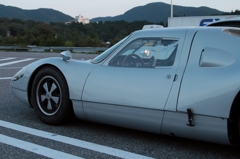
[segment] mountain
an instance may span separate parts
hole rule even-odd
[[[129,22],[146,20],[147,21],[155,23],[162,22],[167,23],[168,16],[169,18],[170,16],[170,10],[171,6],[168,4],[160,2],[156,2],[154,3],[150,3],[144,6],[139,6],[131,9],[125,12],[124,14],[112,17],[99,17],[91,19],[90,22],[109,21],[114,21],[123,20]],[[47,22],[47,23],[52,22],[65,22],[73,20],[74,18],[56,10],[50,9],[42,9],[44,8],[33,10],[24,10],[20,8],[9,6],[5,6],[0,4],[0,17],[3,17],[11,19],[14,18],[25,20],[31,20]],[[191,7],[179,6],[175,5],[173,6],[174,16],[205,16],[210,15],[223,14],[224,12],[211,8],[207,7]]]
[[[170,11],[171,5],[165,3],[159,2],[155,2],[157,3],[150,3],[144,6],[139,6],[131,9],[124,13],[124,14],[113,17],[99,17],[91,19],[90,22],[109,21],[114,21],[123,20],[128,22],[145,20],[151,22],[157,23],[158,22],[162,22],[166,23],[169,16],[170,18],[171,14]],[[223,14],[224,12],[211,8],[207,7],[197,7],[199,8],[193,7],[187,7],[174,5],[173,8],[174,16],[205,16],[210,15]]]
[[[20,8],[9,6],[5,6],[0,4],[0,17],[4,18],[8,18],[10,19],[15,18],[25,20],[31,20],[47,22],[47,23],[52,22],[64,22],[69,21],[75,19],[73,18],[56,10],[50,9],[42,9],[44,8],[33,10],[24,10]]]

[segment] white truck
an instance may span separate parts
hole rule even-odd
[[[178,27],[195,26],[204,26],[210,23],[216,22],[216,21],[232,19],[236,18],[240,18],[240,15],[224,15],[220,16],[200,16],[184,17],[169,17],[168,20],[168,27]]]

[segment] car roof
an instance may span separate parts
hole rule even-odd
[[[146,32],[147,33],[151,32],[168,31],[182,31],[191,30],[195,31],[202,30],[214,29],[212,26],[211,28],[207,27],[193,26],[189,26],[191,27],[178,27],[162,28],[153,28],[149,29],[139,30],[133,31],[136,33],[142,32],[142,33]],[[228,26],[218,26],[220,27],[216,27],[216,29],[219,28],[217,29],[223,28],[221,29],[226,28],[228,28]]]
[[[151,36],[155,36],[159,35],[159,33],[167,35],[165,34],[169,35],[167,36],[171,35],[176,37],[178,33],[185,32],[197,32],[203,30],[216,30],[223,31],[223,29],[230,28],[225,26],[221,26],[219,27],[179,27],[163,28],[156,28],[141,30],[139,30],[132,32],[131,37],[135,36],[139,36],[140,35],[144,37]]]

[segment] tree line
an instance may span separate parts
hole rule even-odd
[[[134,31],[142,29],[143,25],[151,24],[153,23],[146,21],[136,21],[132,22],[120,21],[110,21],[95,23],[85,24],[73,22],[69,24],[66,24],[62,22],[56,23],[53,22],[49,23],[42,22],[38,22],[31,20],[24,21],[20,19],[14,19],[0,18],[0,46],[12,45],[25,46],[29,45],[44,46],[64,46],[87,47],[98,47],[105,46],[106,41],[111,43],[109,44],[114,44]],[[229,13],[223,15],[240,15],[240,10],[236,10]],[[167,26],[163,22],[156,23],[160,25]]]
[[[98,47],[105,46],[106,41],[111,43],[109,44],[114,44],[134,31],[142,29],[143,26],[151,23],[147,21],[140,21],[128,22],[124,21],[104,22],[85,24],[73,22],[69,24],[61,23],[53,23],[37,22],[30,20],[24,21],[20,19],[14,19],[0,18],[0,45],[4,46],[9,45],[28,46],[26,45],[49,46],[67,46],[84,47],[88,46],[93,47]],[[163,23],[159,23],[160,25],[164,25]]]

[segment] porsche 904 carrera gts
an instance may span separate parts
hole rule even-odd
[[[232,27],[199,27],[197,28],[161,28],[136,31],[131,34],[92,60],[84,61],[75,60],[71,58],[71,52],[67,51],[61,53],[62,57],[48,58],[36,61],[21,69],[12,79],[10,84],[13,94],[22,102],[33,108],[40,120],[47,124],[55,125],[64,123],[74,113],[76,117],[86,120],[144,131],[217,143],[232,145],[240,144],[240,29]]]

